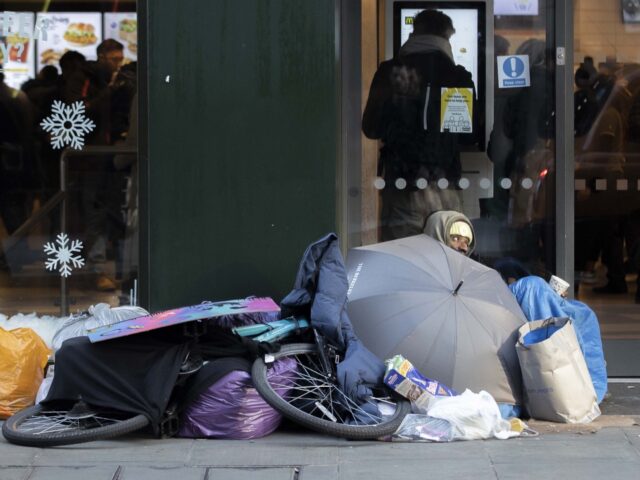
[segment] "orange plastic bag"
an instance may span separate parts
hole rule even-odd
[[[5,419],[24,408],[33,405],[39,386],[43,380],[44,370],[50,352],[46,345],[36,332],[28,328],[20,328],[9,331],[0,328],[0,418]]]

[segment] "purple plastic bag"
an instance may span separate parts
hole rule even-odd
[[[236,370],[229,373],[218,380],[197,397],[184,412],[181,419],[181,425],[178,436],[192,438],[253,439],[265,436],[273,432],[280,424],[282,415],[266,403],[254,387],[249,372]],[[273,368],[268,370],[268,379],[278,375],[278,383],[284,386],[280,394],[285,395],[293,381],[292,375],[286,375],[296,370],[296,361],[292,358],[285,358],[276,362]]]

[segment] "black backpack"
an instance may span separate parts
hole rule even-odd
[[[398,178],[405,178],[409,189],[415,189],[417,179],[422,178],[431,181],[443,178],[456,181],[460,176],[461,171],[459,156],[459,134],[440,131],[441,87],[465,87],[469,81],[468,72],[461,67],[455,66],[443,72],[441,54],[435,53],[426,55],[412,55],[394,58],[390,71],[391,95],[385,106],[385,130],[382,137],[384,145],[381,150],[380,167],[388,180],[394,181]]]

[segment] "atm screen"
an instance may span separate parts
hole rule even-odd
[[[471,73],[477,91],[479,91],[479,54],[478,50],[479,44],[478,32],[480,11],[476,8],[435,8],[451,18],[455,31],[450,40],[455,63],[462,66]],[[413,30],[413,18],[426,8],[411,8],[400,5],[395,18],[400,22],[395,27],[399,33],[399,42],[395,42],[394,48],[395,52],[406,42]],[[429,8],[434,8],[433,3],[428,1]]]

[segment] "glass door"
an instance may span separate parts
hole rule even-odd
[[[637,47],[640,36],[640,3],[632,1],[599,2],[595,0],[581,0],[573,5],[574,27],[574,74],[575,224],[575,268],[576,296],[596,310],[600,322],[610,376],[640,376],[640,276],[640,81],[640,52]]]
[[[558,73],[556,62],[556,3],[552,0],[510,2],[362,0],[359,12],[343,11],[343,15],[359,15],[359,24],[343,19],[343,78],[344,166],[344,203],[342,223],[349,246],[369,244],[423,232],[428,216],[435,210],[456,210],[468,216],[475,230],[476,258],[492,267],[504,267],[505,281],[529,272],[547,278],[565,268],[558,250],[556,226],[556,151],[562,147],[556,140],[556,93]],[[444,47],[459,72],[467,72],[452,82],[425,67],[431,60],[425,55],[425,63],[415,62],[421,80],[416,85],[416,99],[436,98],[434,111],[451,112],[441,93],[445,87],[460,87],[474,90],[469,129],[445,126],[446,115],[432,115],[433,100],[422,112],[420,125],[393,126],[412,117],[419,103],[401,92],[386,102],[387,114],[376,116],[377,108],[386,101],[379,97],[392,87],[379,80],[391,60],[395,58],[402,67],[403,55],[422,51],[419,42],[408,42],[416,15],[427,8],[441,11],[450,28],[437,33],[443,39],[435,42]],[[401,91],[403,78],[411,80],[411,75],[394,77]],[[360,60],[360,71],[353,73],[355,59]],[[404,114],[399,105],[407,106]]]

